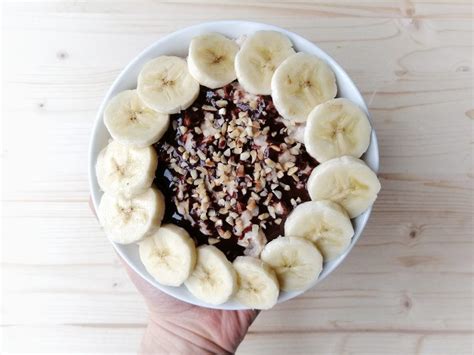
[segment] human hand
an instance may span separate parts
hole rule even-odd
[[[144,298],[150,312],[150,317],[148,326],[142,341],[140,353],[145,354],[160,354],[164,353],[181,354],[221,354],[234,353],[246,334],[249,327],[257,315],[257,311],[252,310],[236,311],[227,311],[204,308],[185,303],[175,299],[163,293],[148,283],[124,263],[130,278]]]
[[[254,310],[228,311],[204,308],[185,303],[165,294],[154,287],[133,270],[121,259],[124,266],[130,278],[138,290],[143,296],[149,310],[149,322],[141,343],[140,354],[221,354],[234,353],[246,334],[249,327],[259,312]],[[94,206],[90,203],[91,209],[95,213]]]

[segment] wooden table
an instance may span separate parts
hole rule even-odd
[[[146,323],[146,309],[139,294],[133,288],[88,206],[87,152],[90,133],[100,101],[118,73],[139,51],[164,35],[185,26],[209,20],[226,19],[245,19],[281,25],[315,42],[336,59],[354,79],[370,107],[381,150],[381,180],[383,188],[362,238],[344,263],[330,277],[308,293],[260,315],[239,349],[239,354],[471,354],[473,341],[473,149],[473,30],[472,4],[469,0],[419,1],[335,2],[319,4],[310,1],[298,2],[241,1],[239,5],[224,1],[115,1],[37,1],[6,1],[3,11],[3,146],[1,155],[3,167],[2,338],[2,352],[135,353]]]

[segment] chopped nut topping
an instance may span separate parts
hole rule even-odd
[[[276,218],[275,209],[273,206],[268,206],[268,211],[270,215],[272,218]]]
[[[244,160],[246,160],[250,157],[250,153],[248,152],[244,152],[240,154],[240,160],[246,161]]]
[[[203,105],[202,108],[203,110],[208,111],[216,111],[218,110],[214,107],[209,105]]]
[[[235,219],[239,217],[239,214],[235,212],[231,211],[230,213],[230,217],[231,216]]]
[[[277,190],[274,190],[273,192],[274,194],[277,198],[279,201],[282,197],[282,192]]]
[[[299,179],[297,175],[294,174],[290,176],[297,182],[299,181]]]
[[[206,160],[207,157],[206,156],[201,150],[197,150],[197,154],[201,160]]]
[[[257,206],[254,198],[250,198],[248,201],[247,208],[249,211],[253,211]]]
[[[231,245],[236,244],[246,248],[245,254],[258,256],[265,243],[283,233],[283,221],[296,204],[309,200],[305,185],[315,163],[307,154],[304,146],[291,135],[298,125],[280,118],[269,96],[256,96],[244,92],[236,82],[225,87],[215,90],[202,88],[201,94],[191,108],[172,116],[172,123],[167,134],[156,146],[159,156],[157,183],[166,196],[171,196],[171,208],[176,207],[167,221],[179,224],[183,219],[198,244],[217,244],[231,259],[238,250],[230,250]],[[230,238],[230,242],[218,242]]]
[[[297,143],[294,147],[289,150],[292,155],[296,155],[300,154],[300,151],[301,143]]]
[[[266,160],[265,158],[265,163],[270,167],[274,167],[275,165],[275,161],[274,163],[271,159],[267,158]]]
[[[251,162],[254,163],[256,161],[257,155],[256,151],[251,151],[250,154],[251,158]]]
[[[228,216],[225,220],[229,225],[233,226],[234,224],[234,218],[231,217],[233,216]]]
[[[259,201],[261,197],[257,193],[253,192],[251,192],[251,196],[254,201]],[[249,205],[251,203],[250,199],[249,201]]]
[[[297,172],[298,170],[298,168],[297,167],[293,167],[289,169],[287,173],[289,176],[290,176]]]
[[[217,106],[222,108],[223,107],[227,106],[228,105],[228,101],[226,100],[220,99],[222,100],[217,100],[216,103]]]

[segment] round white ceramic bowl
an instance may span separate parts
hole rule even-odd
[[[296,51],[301,51],[316,55],[328,63],[336,75],[338,90],[338,97],[344,97],[356,103],[368,113],[367,107],[360,93],[348,75],[335,60],[311,42],[294,33],[275,26],[260,23],[241,21],[221,21],[217,22],[209,22],[185,28],[164,37],[147,48],[125,67],[109,89],[100,106],[93,129],[89,154],[89,171],[90,187],[94,206],[97,210],[102,193],[98,185],[95,173],[95,165],[98,154],[107,144],[110,136],[103,122],[103,112],[108,100],[123,90],[136,88],[137,77],[143,65],[151,59],[163,55],[175,55],[186,58],[190,41],[196,35],[211,32],[217,32],[233,38],[252,33],[259,30],[275,30],[283,33],[288,36],[294,45]],[[156,288],[180,300],[193,304],[205,307],[232,310],[247,308],[233,300],[218,306],[209,305],[197,299],[183,286],[177,288],[160,285],[146,270],[140,261],[137,245],[122,245],[112,242],[113,246],[119,254],[130,266],[134,270]],[[343,261],[359,238],[368,220],[371,210],[369,209],[352,221],[354,226],[355,233],[350,246],[345,252],[335,260],[325,263],[321,274],[312,287],[326,277]],[[379,155],[376,135],[373,129],[369,148],[362,158],[376,173],[379,166]],[[277,303],[286,301],[303,293],[304,292],[281,292]]]

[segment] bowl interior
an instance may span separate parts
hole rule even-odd
[[[360,93],[345,71],[327,54],[314,44],[294,33],[275,26],[259,23],[239,21],[222,21],[205,23],[185,28],[162,38],[139,54],[120,74],[114,82],[103,100],[96,118],[91,141],[89,155],[89,175],[91,192],[94,205],[97,210],[102,193],[99,188],[95,174],[96,159],[99,153],[108,143],[110,136],[103,122],[102,117],[105,106],[108,100],[123,90],[136,88],[137,77],[143,65],[151,59],[161,55],[174,55],[186,57],[190,40],[197,35],[210,32],[219,32],[231,38],[235,38],[261,30],[276,30],[282,32],[290,38],[296,50],[316,55],[326,61],[335,73],[338,87],[338,97],[343,97],[349,99],[360,106],[368,113],[367,107]],[[208,305],[193,297],[184,286],[178,288],[163,286],[154,280],[141,263],[136,245],[121,245],[112,242],[113,246],[132,268],[151,284],[166,293],[186,302],[205,307],[224,309],[244,309],[247,308],[233,301],[217,306]],[[370,214],[370,209],[352,221],[354,226],[355,234],[347,251],[335,260],[326,263],[320,276],[313,286],[331,273],[345,258],[359,238],[365,226]],[[369,148],[362,158],[374,171],[378,171],[379,155],[376,135],[373,129]],[[282,292],[279,297],[278,303],[283,302],[297,296],[303,292]]]

